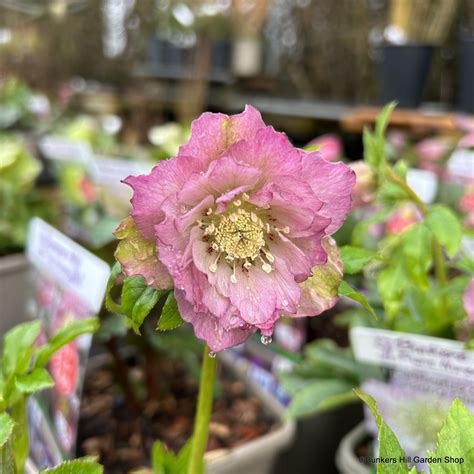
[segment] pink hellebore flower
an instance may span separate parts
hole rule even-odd
[[[174,158],[158,163],[149,175],[128,178],[124,181],[133,188],[131,216],[120,225],[116,235],[121,241],[116,255],[127,275],[141,274],[149,285],[159,288],[173,288],[182,318],[193,325],[195,334],[206,341],[211,350],[215,352],[241,343],[258,329],[265,338],[270,338],[276,322],[282,314],[297,316],[316,315],[333,306],[337,300],[337,288],[342,276],[342,267],[335,243],[329,236],[341,226],[351,207],[351,193],[354,182],[354,173],[342,163],[333,164],[323,160],[318,152],[305,152],[292,146],[286,136],[265,125],[258,111],[248,105],[242,113],[232,116],[221,114],[205,113],[193,123],[191,137]]]
[[[472,323],[474,323],[474,278],[472,278],[469,285],[467,287],[463,297],[464,307],[466,311],[468,318],[468,320]]]
[[[419,142],[415,147],[415,151],[420,163],[419,168],[434,172],[438,175],[442,174],[443,166],[442,160],[451,149],[449,144],[444,140],[437,137],[427,138]]]
[[[340,160],[343,154],[343,145],[341,139],[337,135],[329,134],[325,134],[318,137],[307,144],[305,148],[312,146],[317,146],[321,147],[318,150],[326,161],[334,162]]]
[[[366,162],[360,160],[349,164],[349,167],[355,172],[356,178],[356,182],[352,192],[353,208],[365,206],[373,202],[375,198],[376,184],[375,176],[370,167]]]
[[[469,133],[463,137],[462,137],[458,143],[458,148],[465,149],[470,149],[474,148],[474,132],[470,132],[472,133]]]
[[[393,213],[387,220],[386,229],[388,233],[393,234],[400,234],[414,224],[415,224],[421,220],[421,217],[415,206],[410,203],[402,206]]]

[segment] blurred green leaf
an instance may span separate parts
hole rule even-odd
[[[379,451],[378,456],[385,458],[394,458],[398,460],[401,458],[406,458],[406,454],[401,447],[396,437],[388,425],[384,421],[378,410],[376,401],[369,395],[357,389],[353,390],[359,398],[369,407],[375,419],[379,431],[378,435],[379,445]],[[409,472],[408,464],[400,462],[393,463],[379,463],[377,466],[377,474],[405,474]]]
[[[444,246],[449,257],[452,258],[457,254],[461,246],[462,234],[462,227],[456,215],[447,207],[440,204],[438,204],[431,207],[428,212],[425,219],[426,224],[431,230],[438,240],[440,244]]]
[[[334,407],[336,400],[346,404],[348,399],[356,399],[351,392],[355,385],[344,380],[332,379],[333,380],[316,381],[295,393],[289,406],[288,411],[291,416],[298,417],[308,416],[312,414],[326,410]]]
[[[122,273],[122,268],[119,262],[115,262],[112,268],[107,284],[106,288],[105,303],[107,309],[112,313],[122,314],[122,310],[121,306],[116,303],[113,299],[110,293],[118,277]]]
[[[365,296],[358,292],[354,289],[343,279],[339,287],[338,293],[340,297],[346,297],[355,301],[359,303],[377,319],[377,315],[376,315],[375,311],[366,299]]]
[[[54,382],[47,370],[43,368],[35,368],[28,374],[19,375],[15,377],[15,385],[18,390],[22,393],[29,394],[54,386]]]
[[[8,376],[17,373],[22,373],[28,369],[30,359],[32,351],[32,346],[39,335],[41,330],[41,321],[34,321],[19,324],[6,333],[4,339],[2,363],[4,376]]]
[[[88,457],[79,458],[71,461],[67,461],[56,467],[40,471],[40,474],[101,474],[104,472],[104,468],[97,461],[97,457],[93,456],[86,456]]]
[[[344,273],[352,274],[360,272],[375,256],[375,252],[364,249],[359,247],[349,246],[345,246],[340,248],[340,254],[343,262],[344,268]]]
[[[181,317],[174,294],[171,291],[168,296],[165,304],[162,311],[161,316],[158,322],[157,329],[161,331],[173,330],[181,326],[184,322]]]
[[[444,458],[446,457],[459,458],[463,458],[463,464],[447,463],[429,463],[432,474],[472,474],[474,467],[474,415],[470,413],[460,400],[456,399],[452,404],[443,426],[438,434],[438,442],[434,453],[428,452],[428,456]]]
[[[58,331],[49,341],[38,349],[36,356],[35,367],[43,367],[47,364],[54,353],[73,340],[82,335],[87,334],[92,334],[98,330],[99,326],[99,321],[97,317],[72,322]]]
[[[11,417],[6,413],[0,413],[0,448],[3,448],[10,438],[14,427],[14,423]]]

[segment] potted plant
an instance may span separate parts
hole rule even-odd
[[[266,126],[255,109],[247,105],[243,113],[232,116],[221,114],[205,114],[193,123],[190,141],[181,147],[177,156],[159,163],[149,175],[126,178],[134,192],[131,215],[121,223],[115,234],[120,241],[115,255],[121,266],[115,266],[111,287],[120,273],[124,274],[120,304],[108,297],[109,308],[128,317],[136,331],[160,298],[167,297],[158,322],[158,329],[172,329],[186,321],[192,324],[196,336],[206,342],[203,352],[200,384],[193,436],[177,456],[158,450],[157,462],[164,466],[171,462],[179,472],[197,473],[203,471],[203,458],[207,443],[215,374],[217,352],[242,343],[258,330],[264,345],[270,344],[274,325],[282,313],[298,317],[321,313],[335,304],[342,271],[336,244],[330,237],[342,224],[350,208],[354,174],[344,163],[329,163],[317,153],[295,149],[283,135]]]
[[[49,219],[53,216],[53,209],[43,193],[34,188],[35,181],[41,170],[41,163],[30,154],[22,139],[17,135],[10,133],[1,133],[0,138],[0,190],[2,205],[0,216],[0,296],[2,301],[0,323],[0,333],[2,333],[14,324],[25,317],[25,304],[28,287],[27,277],[28,273],[28,264],[22,252],[26,242],[28,222],[32,216],[37,215]]]
[[[361,386],[387,403],[390,393],[399,393],[392,403],[392,413],[402,411],[402,399],[421,399],[421,405],[428,405],[429,395],[414,383],[412,373],[386,361],[382,356],[379,366],[373,366],[365,355],[372,352],[367,339],[360,339],[364,333],[353,328],[370,328],[380,335],[380,345],[385,336],[408,341],[403,343],[418,347],[417,338],[431,347],[446,346],[468,360],[469,355],[463,352],[462,346],[471,347],[474,333],[472,314],[472,300],[474,295],[472,283],[472,253],[461,243],[468,230],[462,226],[460,217],[444,204],[425,204],[407,183],[407,165],[402,159],[392,165],[386,158],[384,132],[393,103],[383,111],[377,122],[375,133],[364,130],[365,161],[354,165],[358,179],[354,191],[354,202],[366,206],[371,203],[372,211],[358,209],[354,214],[363,218],[352,229],[351,244],[340,248],[344,269],[352,286],[359,288],[363,294],[355,292],[345,280],[339,288],[339,296],[351,295],[366,308],[351,307],[336,317],[337,323],[352,330],[351,349],[339,349],[332,341],[319,340],[307,346],[303,360],[290,372],[281,375],[282,382],[293,396],[289,411],[297,416],[303,416],[357,400],[351,388]],[[446,392],[431,374],[429,364],[416,366],[418,360],[415,356],[409,368],[417,374],[417,378],[431,385],[435,393],[450,402],[454,396],[463,397],[468,402],[463,388],[454,381],[450,386],[451,392]],[[400,389],[415,386],[414,390],[402,398]],[[344,440],[340,446],[351,444]],[[387,367],[393,368],[387,375]],[[435,361],[434,352],[430,359]],[[450,372],[446,369],[446,379]]]
[[[457,3],[449,1],[436,2],[407,2],[403,0],[393,0],[391,4],[389,25],[385,30],[386,44],[382,46],[382,56],[381,71],[382,85],[381,102],[386,103],[392,100],[397,100],[400,106],[406,108],[417,108],[421,102],[424,86],[430,68],[432,57],[435,47],[443,43],[453,22],[457,9]]]

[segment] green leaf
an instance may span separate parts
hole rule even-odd
[[[176,457],[175,470],[175,474],[180,474],[188,471],[189,460],[191,452],[192,446],[192,438],[190,438],[179,452]]]
[[[5,444],[9,440],[13,430],[14,423],[11,417],[6,413],[0,413],[0,448],[3,448]]]
[[[116,262],[113,266],[108,280],[106,288],[105,303],[107,309],[112,313],[116,313],[121,314],[122,312],[121,306],[116,303],[113,299],[110,293],[114,285],[117,278],[122,272],[122,268],[119,262]]]
[[[73,340],[82,335],[95,333],[99,327],[99,321],[97,317],[76,321],[69,324],[61,329],[45,344],[38,349],[36,356],[35,367],[43,367],[47,364],[54,353]]]
[[[161,316],[158,322],[157,329],[161,331],[173,330],[181,326],[184,322],[181,317],[179,312],[176,300],[173,293],[170,293],[163,308]]]
[[[457,254],[461,246],[462,234],[462,227],[456,215],[446,206],[438,204],[431,207],[429,210],[425,220],[426,224],[431,230],[441,245],[444,246],[449,257],[452,258]]]
[[[353,390],[359,398],[369,407],[375,419],[378,428],[379,452],[378,456],[386,458],[396,458],[398,462],[401,457],[405,458],[406,454],[401,447],[396,437],[388,425],[384,421],[378,410],[376,401],[369,395],[357,389]],[[409,469],[406,463],[396,462],[397,463],[378,464],[377,470],[377,474],[405,474],[409,472]]]
[[[380,154],[380,148],[376,139],[374,135],[370,131],[367,127],[364,127],[363,134],[364,161],[370,165],[373,169],[377,169],[383,157]]]
[[[160,291],[147,286],[143,277],[141,276],[132,276],[125,279],[122,290],[121,305],[123,313],[131,320],[134,331],[139,333],[139,329],[145,318],[150,312],[156,304],[160,295]]]
[[[28,367],[32,351],[31,349],[41,330],[41,321],[34,321],[20,324],[16,326],[6,333],[4,338],[3,359],[2,363],[4,375],[7,376],[17,373],[26,371]]]
[[[344,375],[352,377],[357,380],[359,375],[358,366],[350,350],[350,349],[340,347],[333,341],[329,339],[321,339],[309,344],[305,346],[305,355],[309,361],[324,367],[331,368],[335,375],[342,372]]]
[[[88,457],[79,458],[71,461],[67,461],[58,466],[53,468],[40,471],[40,474],[102,474],[104,471],[104,467],[97,463],[97,457],[93,456],[86,456]]]
[[[376,315],[375,311],[362,294],[358,292],[354,289],[344,280],[340,284],[338,293],[340,297],[346,297],[358,302],[377,319],[377,315]]]
[[[54,382],[46,369],[42,368],[35,368],[31,373],[27,374],[19,375],[15,377],[15,384],[18,390],[23,393],[27,394],[31,394],[38,391],[49,388],[54,386]]]
[[[464,406],[460,400],[455,400],[452,404],[443,426],[438,434],[438,439],[435,454],[428,452],[428,456],[440,457],[444,460],[445,456],[456,458],[464,458],[464,464],[446,463],[429,463],[432,474],[471,474],[474,470],[474,415]]]
[[[175,457],[173,453],[169,451],[165,445],[161,441],[156,441],[153,445],[151,454],[153,474],[174,474]]]
[[[375,133],[378,139],[383,139],[384,137],[390,116],[397,104],[394,100],[384,106],[381,112],[377,118],[375,128]]]
[[[376,256],[375,252],[371,251],[358,247],[349,246],[345,246],[340,248],[340,253],[344,266],[344,272],[350,274],[358,273]]]
[[[298,417],[302,417],[306,416],[329,409],[335,406],[334,402],[341,399],[345,402],[347,402],[346,398],[355,385],[343,380],[333,379],[317,381],[299,390],[293,397],[288,412],[291,416]]]

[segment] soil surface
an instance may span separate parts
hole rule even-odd
[[[191,436],[198,388],[196,379],[190,376],[183,364],[177,361],[167,361],[160,365],[160,372],[158,380],[160,398],[144,401],[141,410],[133,410],[126,401],[115,381],[116,377],[111,367],[106,366],[89,371],[86,377],[81,405],[81,413],[79,425],[77,455],[100,455],[100,461],[105,467],[105,474],[125,474],[137,468],[150,466],[150,452],[154,441],[159,439],[174,451],[179,450]],[[217,397],[214,403],[208,446],[208,450],[224,449],[238,446],[262,435],[277,427],[277,420],[266,414],[259,399],[248,393],[244,384],[232,377],[220,366],[220,383],[216,390]],[[135,365],[133,361],[128,361],[130,372],[138,388],[146,377],[139,365]]]

